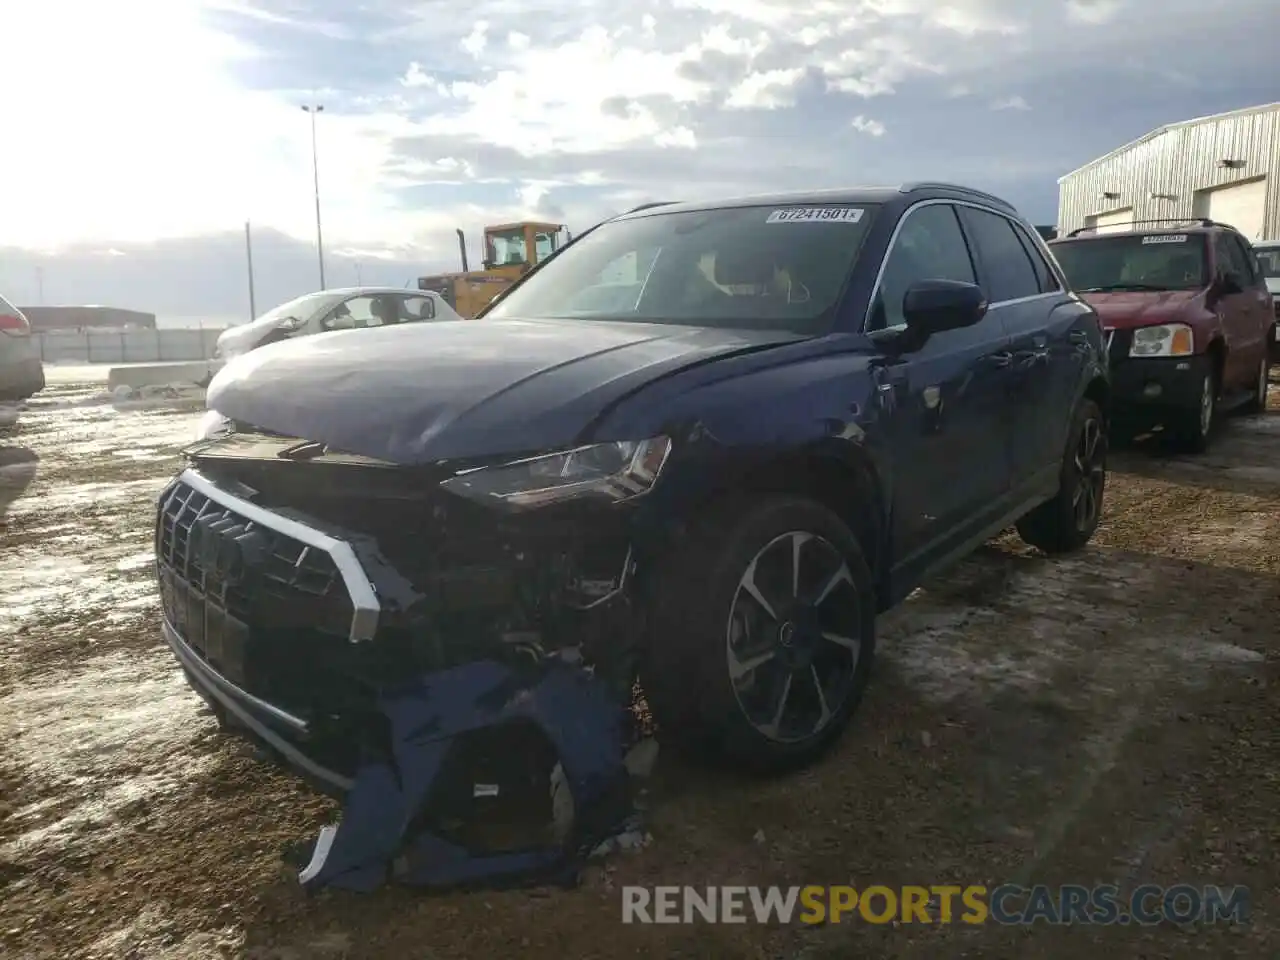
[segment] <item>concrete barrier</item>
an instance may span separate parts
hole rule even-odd
[[[41,359],[47,362],[114,363],[195,361],[211,359],[221,329],[172,328],[168,329],[142,329],[111,331],[44,331],[35,334]]]
[[[158,386],[177,383],[205,385],[221,365],[210,361],[195,362],[153,363],[112,367],[107,374],[107,389],[112,392],[122,385],[135,389],[147,386]]]

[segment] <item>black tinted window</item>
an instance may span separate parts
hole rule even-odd
[[[1045,293],[1054,292],[1060,290],[1060,284],[1041,251],[1039,247],[1025,230],[1015,227],[1015,232],[1022,243],[1030,259],[1037,278],[1040,292]]]
[[[1229,244],[1236,250],[1236,258],[1240,265],[1243,279],[1250,285],[1255,284],[1261,279],[1259,266],[1251,246],[1240,237],[1235,235],[1229,235]]]
[[[908,211],[885,262],[878,293],[867,326],[868,331],[904,324],[903,303],[908,287],[919,281],[929,279],[945,279],[975,283],[976,279],[970,255],[953,207],[948,204],[930,204]]]
[[[1015,232],[1013,224],[1005,217],[966,207],[960,211],[967,230],[973,239],[986,271],[987,298],[993,303],[1037,295],[1041,292],[1040,282],[1027,251]]]

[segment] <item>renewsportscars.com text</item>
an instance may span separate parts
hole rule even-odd
[[[622,892],[622,919],[624,923],[706,923],[817,924],[846,922],[1032,925],[1037,924],[1137,925],[1248,922],[1249,892],[1245,887],[1194,886],[1185,884],[1172,886],[1142,885],[1126,893],[1114,885],[1017,886],[945,885],[888,887],[818,886],[623,887]]]

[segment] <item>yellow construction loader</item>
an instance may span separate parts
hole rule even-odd
[[[457,229],[462,265],[462,272],[419,277],[417,284],[419,289],[438,293],[461,317],[470,318],[535,265],[569,242],[571,235],[565,225],[526,221],[486,227],[483,242],[484,258],[482,270],[473,271],[469,269],[465,235],[461,229]]]

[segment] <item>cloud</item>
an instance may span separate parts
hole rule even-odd
[[[853,118],[851,125],[854,129],[869,136],[876,137],[880,137],[884,135],[886,131],[885,125],[879,121],[859,115]]]
[[[1116,18],[1124,5],[1122,0],[1067,0],[1067,13],[1070,20],[1080,23],[1092,25],[1099,25],[1104,24]]]
[[[997,111],[1007,110],[1024,111],[1028,111],[1032,108],[1022,96],[1016,95],[995,100],[991,104],[991,109]]]
[[[0,182],[0,242],[38,248],[51,265],[62,245],[76,264],[84,241],[123,250],[116,263],[140,262],[133,241],[172,249],[243,287],[213,238],[206,259],[192,237],[237,236],[245,218],[306,248],[314,234],[310,129],[300,103],[325,103],[317,128],[323,225],[332,250],[375,251],[413,271],[456,260],[456,226],[475,239],[482,224],[535,215],[582,228],[644,199],[697,198],[844,183],[946,178],[998,192],[1043,222],[1056,207],[1056,176],[1162,123],[1274,99],[1280,67],[1265,39],[1273,33],[1274,0],[1238,0],[1228,18],[1197,0],[1166,0],[1158,18],[1135,0],[808,0],[644,0],[623,9],[599,0],[478,0],[461,7],[430,0],[116,0],[110,6],[46,0],[0,6],[8,75],[24,77],[23,96],[0,98],[0,130],[20,131]],[[1236,50],[1228,63],[1183,61],[1171,72],[1169,49]]]

